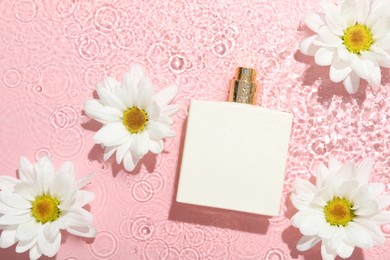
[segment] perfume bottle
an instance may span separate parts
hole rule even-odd
[[[272,216],[279,216],[280,202],[283,185],[289,140],[292,123],[292,114],[271,110],[255,105],[256,95],[258,88],[255,69],[242,67],[238,67],[230,86],[229,97],[229,102],[201,101],[191,101],[189,111],[176,200],[178,202],[225,209]]]

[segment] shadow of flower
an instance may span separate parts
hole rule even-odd
[[[344,102],[352,102],[355,100],[359,106],[363,105],[364,100],[366,99],[366,90],[368,86],[367,82],[361,79],[359,89],[356,94],[349,94],[345,89],[342,82],[336,83],[330,80],[329,75],[330,66],[320,66],[315,63],[313,57],[302,54],[298,49],[294,55],[295,60],[309,65],[309,67],[305,72],[303,76],[303,84],[306,86],[311,86],[318,80],[322,81],[321,82],[318,88],[318,96],[317,101],[325,107],[329,107],[333,97],[338,96],[342,98]]]

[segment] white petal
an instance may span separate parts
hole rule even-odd
[[[0,176],[0,189],[1,191],[13,189],[14,185],[19,182],[19,180],[9,176]]]
[[[366,198],[369,199],[374,199],[374,200],[378,198],[378,196],[380,196],[385,189],[385,184],[383,183],[371,183],[367,185],[366,184],[367,189],[366,194]]]
[[[9,229],[5,229],[1,232],[0,241],[0,247],[3,248],[7,248],[16,243],[16,230],[12,229],[8,230]]]
[[[132,135],[128,137],[128,138],[123,144],[118,147],[116,154],[116,161],[119,165],[120,164],[124,157],[127,151],[129,151],[134,135]]]
[[[37,187],[35,186],[30,182],[21,182],[17,184],[16,184],[14,188],[14,192],[18,194],[26,200],[33,201],[38,193],[39,191]]]
[[[161,140],[161,139],[169,136],[170,130],[168,125],[161,123],[157,121],[151,121],[148,123],[147,130],[150,136],[150,138],[156,141]]]
[[[313,211],[313,209],[307,209],[299,211],[291,218],[291,224],[295,227],[300,227],[301,224],[305,222],[309,214],[310,215]]]
[[[373,87],[378,87],[381,83],[381,74],[380,67],[378,66],[374,66],[370,71],[367,79],[368,83]]]
[[[21,215],[4,215],[0,217],[0,225],[15,225],[24,223],[30,220],[31,218],[30,214],[23,214]]]
[[[324,182],[324,187],[318,190],[317,191],[311,203],[319,207],[324,207],[327,203],[327,201],[331,200],[335,195],[337,187],[333,182],[329,182],[329,177],[325,183]]]
[[[369,235],[364,227],[354,222],[350,222],[345,228],[345,232],[347,239],[348,243],[352,244],[358,247],[365,248],[369,248],[373,246],[373,241]]]
[[[134,106],[136,98],[138,97],[138,90],[137,86],[139,82],[144,76],[144,74],[141,66],[137,65],[134,65],[129,72],[127,72],[124,76],[122,84],[122,88],[126,94],[125,103],[128,107],[130,107]]]
[[[8,193],[2,192],[1,195],[1,200],[2,202],[10,207],[16,208],[19,209],[27,209],[31,208],[31,203],[27,200],[19,195],[19,194],[12,193],[6,192]]]
[[[333,60],[334,55],[334,51],[328,48],[322,47],[316,52],[315,57],[315,63],[321,66],[326,66],[331,64]]]
[[[372,171],[373,163],[371,158],[367,158],[361,162],[357,169],[357,180],[362,184],[366,184],[369,182],[371,173]]]
[[[338,228],[337,226],[333,226],[328,224],[324,225],[323,224],[318,234],[318,236],[319,236],[324,239],[328,239],[332,238],[335,233],[336,233]]]
[[[364,59],[360,58],[357,58],[351,65],[352,69],[356,72],[359,77],[364,79],[368,79],[370,71],[373,69],[374,65],[374,63],[369,60]]]
[[[336,251],[339,256],[343,258],[347,258],[351,256],[354,250],[354,246],[352,246],[342,241],[341,242],[337,248]]]
[[[328,13],[333,15],[339,13],[339,7],[334,4],[328,1],[326,1],[322,0],[321,2],[320,0],[320,5],[323,10],[324,10],[326,14]]]
[[[24,209],[18,209],[11,206],[9,206],[1,202],[0,203],[0,216],[1,214],[8,215],[21,215],[26,214],[30,212],[30,208]]]
[[[324,181],[327,177],[329,174],[329,170],[326,166],[321,163],[317,166],[316,171],[316,184],[317,188],[319,188],[323,186]]]
[[[376,46],[383,49],[388,51],[390,49],[389,45],[390,39],[390,33],[388,33],[384,38],[376,40],[378,41],[376,43],[375,41],[375,46]]]
[[[75,227],[71,226],[66,229],[69,233],[74,234],[74,235],[83,237],[92,238],[96,236],[96,232],[95,228],[89,225],[85,226],[79,227]]]
[[[68,226],[84,226],[89,224],[93,222],[93,217],[91,213],[82,208],[74,208],[70,209],[64,209],[65,212],[63,213],[62,220]]]
[[[152,153],[157,154],[161,153],[162,152],[164,147],[163,142],[162,140],[156,141],[150,140],[149,145],[149,149]]]
[[[54,179],[51,183],[50,188],[50,194],[55,197],[62,198],[71,190],[73,185],[74,179],[72,181],[72,178],[65,172],[70,171],[74,171],[73,168],[73,164],[71,163],[67,163],[63,165],[62,172],[61,170],[55,175]]]
[[[109,76],[108,76],[104,78],[103,83],[104,87],[108,90],[115,93],[115,91],[119,89],[120,87],[120,86],[119,82],[115,79]]]
[[[388,9],[389,8],[386,2],[381,0],[374,0],[371,5],[371,8],[370,13],[365,23],[369,28],[373,28],[376,23],[381,22],[381,21],[385,16],[387,19]]]
[[[163,113],[163,110],[159,118],[159,120],[162,124],[163,123],[171,125],[173,122],[173,120],[168,115]]]
[[[344,198],[348,198],[349,200],[353,200],[354,196],[358,190],[359,186],[359,182],[353,179],[349,180],[348,180],[341,184],[341,185],[338,192],[339,196],[343,197]]]
[[[357,92],[360,84],[360,79],[354,71],[352,71],[346,78],[343,82],[343,84],[345,88],[348,93],[353,94]]]
[[[339,82],[343,81],[352,70],[351,66],[350,66],[349,62],[344,61],[337,57],[336,56],[332,63],[330,69],[330,79],[334,82]]]
[[[329,171],[332,173],[336,173],[342,168],[342,164],[335,159],[333,158],[332,157],[329,161]]]
[[[61,198],[62,200],[59,206],[58,207],[62,210],[66,208],[68,208],[75,203],[77,196],[78,191],[77,189],[73,189],[69,191],[65,196]]]
[[[134,169],[137,164],[139,160],[139,157],[137,157],[134,155],[129,151],[127,151],[123,159],[123,163],[125,168],[127,171],[131,171],[134,170]]]
[[[95,194],[92,192],[83,190],[79,190],[77,194],[77,198],[75,204],[75,206],[79,207],[83,207],[87,204],[91,202],[95,197]]]
[[[18,170],[20,180],[25,181],[35,182],[35,178],[33,174],[33,166],[30,162],[29,160],[24,157],[21,157],[19,161],[19,165]]]
[[[325,13],[325,20],[327,25],[333,33],[339,36],[343,36],[344,35],[344,31],[346,28],[347,27],[345,22],[343,18],[337,13],[329,14],[331,13]]]
[[[135,134],[133,137],[131,145],[131,150],[135,152],[136,156],[138,156],[140,157],[144,155],[148,152],[149,148],[149,135],[147,131],[145,131],[139,134]]]
[[[105,147],[104,151],[103,160],[106,161],[115,153],[119,146],[111,146],[109,147]]]
[[[34,239],[23,241],[19,241],[16,247],[15,251],[18,253],[22,253],[28,250],[33,247],[36,243],[37,241],[37,237],[32,238]]]
[[[381,17],[377,17],[377,19],[375,23],[371,26],[369,27],[370,29],[371,35],[373,35],[374,41],[377,41],[384,37],[388,32],[389,26],[389,19],[387,15],[385,15]],[[368,24],[367,26],[369,26]]]
[[[120,97],[119,97],[112,91],[101,85],[97,84],[96,89],[97,92],[101,100],[104,104],[105,105],[113,107],[119,110],[120,111],[124,111],[126,108],[125,104],[123,104],[123,103]]]
[[[336,251],[334,250],[336,249],[332,249],[328,247],[323,243],[322,242],[321,249],[321,255],[323,260],[334,260],[337,255]]]
[[[164,115],[169,116],[169,117],[174,115],[179,111],[180,107],[180,105],[168,105],[170,106],[166,106],[161,109],[161,114]],[[171,124],[171,122],[168,123]]]
[[[359,17],[357,21],[360,24],[365,24],[366,21],[369,14],[372,12],[371,7],[371,0],[360,0],[358,1],[359,7]]]
[[[382,195],[377,198],[378,206],[381,209],[385,208],[390,205],[390,195]]]
[[[93,175],[94,174],[88,174],[88,175],[76,181],[76,185],[77,189],[81,189],[82,188],[88,184],[89,184],[91,179],[92,179]]]
[[[53,178],[55,173],[55,169],[51,161],[51,158],[47,156],[42,156],[39,160],[34,166],[34,171],[36,178],[36,183],[41,189],[40,193],[46,193],[49,189],[50,184],[52,179]]]
[[[390,212],[386,210],[381,210],[380,212],[371,217],[371,221],[372,220],[378,225],[382,225],[390,223]]]
[[[137,86],[138,88],[138,95],[136,100],[135,101],[136,106],[142,109],[145,109],[151,105],[153,100],[152,97],[153,97],[152,88],[152,84],[149,78],[145,77],[141,79]]]
[[[351,161],[347,161],[342,167],[337,174],[338,179],[339,177],[340,182],[349,181],[347,180],[355,179],[355,174],[356,169],[355,164]]]
[[[85,102],[84,106],[84,110],[88,116],[104,124],[120,121],[123,113],[116,108],[111,106],[105,106],[102,104],[97,100],[89,100]]]
[[[34,220],[36,219],[31,218],[31,220],[25,223],[20,224],[17,228],[16,233],[16,239],[24,241],[31,240],[35,237],[36,237],[41,228],[41,224],[39,224]]]
[[[337,48],[341,43],[342,45],[342,40],[339,36],[335,34],[326,26],[322,26],[319,31],[320,40],[319,41],[323,43],[323,46],[333,47]],[[317,44],[317,40],[313,43]]]
[[[368,235],[372,240],[373,242],[373,246],[381,245],[385,242],[385,238],[384,235],[378,225],[376,225],[374,221],[357,218],[354,221],[358,224],[362,226]]]
[[[157,120],[159,118],[160,114],[160,106],[154,101],[152,101],[150,106],[146,108],[146,111],[148,115],[150,121],[151,120]],[[164,107],[166,107],[165,105]]]
[[[316,13],[307,13],[303,18],[304,23],[313,31],[316,32],[318,32],[319,28],[324,25],[324,22],[322,18]]]
[[[104,126],[98,131],[96,133],[94,136],[94,142],[98,144],[102,144],[106,146],[113,146],[117,145],[122,144],[124,139],[126,139],[129,135],[129,133],[122,123],[123,122],[114,122],[116,123],[111,123]]]
[[[345,19],[347,27],[354,25],[356,22],[361,20],[362,18],[362,14],[358,4],[355,0],[344,0],[341,4],[340,8],[340,12],[341,16]]]
[[[341,44],[337,47],[337,53],[338,57],[347,62],[350,63],[356,59],[356,54],[351,53],[346,49],[345,45]]]
[[[354,208],[356,208],[355,213],[356,215],[361,216],[370,216],[377,213],[379,210],[378,203],[374,201],[370,200],[361,201],[357,200],[356,202],[355,200]]]
[[[301,224],[299,228],[302,234],[308,236],[310,236],[317,235],[322,227],[325,223],[325,219],[324,216],[320,215],[313,215],[315,216],[309,215],[311,216],[307,216],[305,221],[302,223]]]
[[[60,225],[59,221],[52,221],[54,222],[49,222],[44,224],[43,227],[43,234],[47,242],[52,243],[57,239],[57,236],[60,231]]]
[[[298,241],[296,249],[300,251],[305,251],[310,249],[320,241],[321,241],[321,238],[317,236],[304,236]]]
[[[296,179],[294,185],[296,194],[297,193],[301,193],[306,194],[311,196],[314,195],[314,194],[316,190],[315,186],[310,182],[306,180],[300,179]]]
[[[58,251],[60,247],[61,241],[61,233],[59,232],[58,231],[53,241],[48,241],[44,235],[39,236],[38,239],[38,243],[39,247],[43,254],[44,254],[49,257],[52,257],[57,254]]]
[[[158,103],[161,106],[165,106],[171,103],[173,99],[174,99],[178,92],[178,88],[176,85],[172,85],[168,87],[167,87],[158,93],[154,95],[154,101]]]
[[[38,247],[38,244],[34,246],[30,249],[29,254],[30,260],[35,260],[41,257],[42,256],[42,252],[41,251]]]
[[[314,56],[320,47],[313,44],[316,39],[317,39],[317,35],[313,35],[311,36],[306,38],[301,42],[299,46],[299,50],[304,54],[307,55]]]

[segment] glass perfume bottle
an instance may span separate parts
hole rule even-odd
[[[292,121],[292,114],[268,109],[255,105],[257,89],[255,69],[242,67],[238,67],[234,78],[231,83],[229,94],[229,102],[201,101],[191,101],[189,111],[176,200],[178,202],[225,209],[274,216],[278,216],[285,172],[285,168]]]

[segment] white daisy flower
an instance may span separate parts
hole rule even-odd
[[[138,65],[134,65],[129,72],[125,74],[122,84],[110,77],[105,78],[104,82],[96,84],[96,89],[100,99],[88,100],[85,104],[84,109],[87,115],[103,124],[102,128],[95,134],[94,139],[95,143],[105,145],[104,160],[108,160],[116,151],[116,160],[119,165],[123,161],[126,170],[131,171],[135,168],[140,159],[149,151],[155,154],[161,153],[163,149],[163,138],[174,137],[175,133],[171,130],[170,126],[173,122],[171,118],[179,109],[179,105],[170,105],[170,103],[176,95],[178,91],[177,86],[171,86],[164,89],[153,97],[152,90],[152,83],[144,74],[143,69]]]
[[[303,40],[300,45],[300,51],[306,55],[310,55],[315,57],[315,63],[321,66],[330,66],[330,79],[334,82],[343,82],[345,89],[352,94],[357,92],[360,82],[360,78],[366,80],[370,85],[375,87],[380,85],[381,81],[381,75],[380,66],[390,68],[390,9],[388,1],[380,0],[371,1],[369,0],[343,0],[339,6],[325,1],[320,4],[326,13],[311,13],[306,15],[303,19],[305,23],[315,34]]]
[[[317,169],[316,186],[305,180],[297,179],[295,185],[295,189],[290,197],[293,204],[299,211],[292,218],[292,225],[298,228],[303,235],[297,245],[297,250],[306,251],[322,240],[321,251],[323,259],[333,259],[338,255],[343,258],[351,256],[355,247],[370,248],[384,243],[385,238],[379,225],[390,223],[390,213],[385,209],[390,203],[390,196],[381,195],[385,188],[383,183],[369,183],[372,167],[371,159],[366,159],[356,168],[353,162],[348,162],[342,165],[335,160],[330,160],[328,168],[321,163]]]
[[[42,254],[51,257],[58,252],[61,241],[61,230],[65,230],[74,235],[90,238],[96,236],[96,231],[91,225],[94,217],[82,207],[94,199],[94,193],[80,189],[90,182],[91,175],[75,181],[75,174],[72,162],[65,162],[56,173],[50,157],[41,157],[37,163],[33,165],[25,158],[21,157],[18,170],[19,179],[6,176],[0,176],[0,229],[3,229],[0,238],[0,248],[6,248],[16,243],[16,252],[21,253],[29,250],[30,259],[38,259]]]

